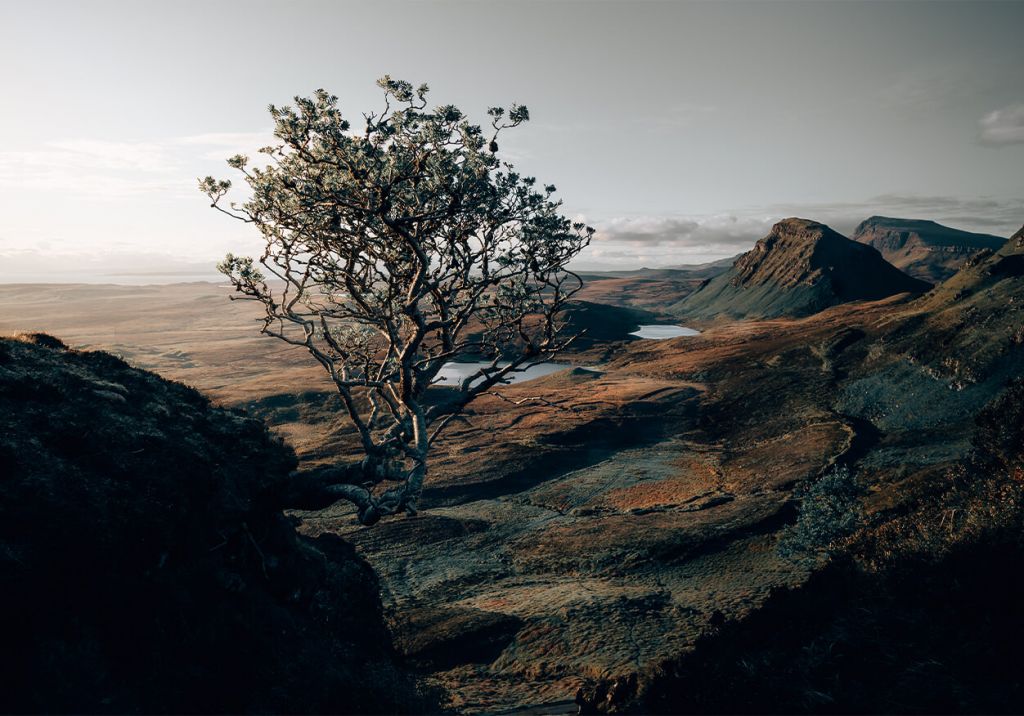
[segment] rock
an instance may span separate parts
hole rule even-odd
[[[296,463],[291,449],[269,434],[262,423],[214,406],[195,390],[131,367],[109,354],[72,351],[52,337],[37,334],[0,341],[0,467],[0,666],[4,673],[0,712],[378,712],[431,710],[396,661],[383,620],[376,575],[348,544],[333,536],[301,538],[276,501]]]
[[[1007,240],[1001,237],[964,231],[944,226],[932,221],[873,216],[858,225],[851,236],[853,240],[872,246],[878,250],[887,261],[910,275],[925,281],[939,283],[953,275],[980,252],[998,250]]]
[[[589,682],[576,689],[575,700],[580,715],[620,713],[636,694],[638,682],[636,673],[626,676]]]
[[[476,609],[433,605],[415,607],[409,606],[396,610],[395,640],[397,648],[417,666],[428,669],[443,669],[466,663],[488,663],[494,660],[522,625],[522,620],[510,615]]]

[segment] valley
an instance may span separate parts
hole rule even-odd
[[[898,292],[872,300],[846,300],[806,315],[803,284],[776,277],[758,281],[785,296],[769,305],[794,307],[792,315],[703,322],[701,332],[653,341],[629,335],[652,315],[674,320],[664,312],[616,313],[633,305],[584,304],[577,320],[605,326],[605,332],[565,357],[566,363],[500,389],[503,397],[481,397],[436,446],[419,516],[390,518],[371,528],[359,526],[346,502],[314,512],[294,511],[300,533],[312,539],[335,534],[352,544],[376,571],[391,639],[407,665],[447,694],[452,708],[473,714],[566,703],[581,687],[631,677],[622,694],[658,688],[657,666],[684,658],[724,625],[741,625],[779,594],[802,589],[823,563],[787,556],[779,546],[799,517],[805,489],[840,466],[852,471],[864,492],[860,507],[871,530],[884,530],[942,493],[944,477],[972,454],[975,416],[1024,368],[1021,325],[1024,290],[1017,269],[1024,243],[1020,234],[928,293]],[[209,283],[144,287],[80,286],[0,286],[0,331],[38,330],[54,333],[76,348],[111,350],[137,366],[194,386],[221,403],[265,419],[296,449],[301,464],[312,468],[358,452],[327,381],[301,351],[257,335],[254,305],[226,300],[228,291]],[[772,265],[796,267],[814,243],[802,229],[779,243],[756,249]]]

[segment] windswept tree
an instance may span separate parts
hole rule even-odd
[[[486,131],[450,104],[428,109],[428,88],[385,77],[378,82],[384,93],[383,110],[362,115],[364,128],[355,131],[337,106],[337,98],[321,90],[311,98],[296,97],[294,107],[269,107],[279,143],[259,150],[269,159],[258,168],[240,154],[227,162],[242,173],[252,193],[244,202],[227,202],[231,182],[207,177],[199,183],[216,209],[258,228],[266,244],[258,260],[228,255],[218,268],[230,278],[239,298],[261,302],[266,312],[261,332],[307,350],[331,377],[361,446],[361,459],[297,477],[290,505],[312,507],[343,499],[356,504],[360,522],[372,525],[384,515],[415,512],[427,472],[429,450],[447,425],[476,398],[493,392],[515,372],[549,359],[569,343],[558,315],[583,283],[566,265],[590,242],[594,229],[561,216],[554,185],[541,186],[499,158],[498,135],[529,120],[526,106],[491,107]],[[483,359],[483,367],[448,390],[431,390],[446,362],[469,356]]]

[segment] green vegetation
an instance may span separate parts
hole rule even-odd
[[[863,522],[860,500],[864,491],[858,486],[853,472],[845,464],[834,468],[822,477],[809,484],[798,496],[801,500],[797,522],[785,531],[779,545],[780,554],[799,559],[811,558],[829,554],[837,542],[851,535]]]

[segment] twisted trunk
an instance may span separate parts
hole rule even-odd
[[[293,472],[286,491],[280,499],[284,509],[317,510],[324,509],[343,499],[355,505],[360,523],[369,526],[379,521],[381,517],[406,512],[411,516],[417,514],[417,505],[427,473],[427,454],[429,447],[428,427],[423,410],[417,406],[413,421],[412,452],[413,468],[406,474],[400,474],[392,466],[370,458],[340,466],[323,467]],[[379,483],[385,480],[395,481],[399,484],[375,496],[367,486]]]

